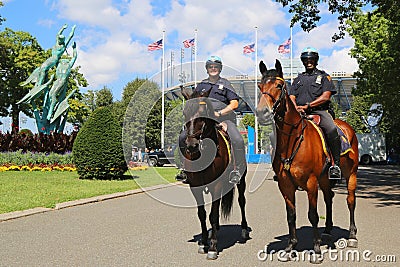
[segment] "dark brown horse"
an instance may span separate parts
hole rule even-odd
[[[201,97],[198,95],[192,95],[190,99],[185,103],[184,112],[186,131],[186,147],[184,153],[184,166],[188,176],[187,180],[190,186],[191,191],[197,203],[198,211],[198,215],[201,225],[201,240],[199,243],[199,253],[207,253],[207,259],[216,259],[218,254],[217,247],[217,231],[220,227],[219,220],[220,204],[221,206],[222,214],[225,218],[229,217],[231,211],[234,194],[234,185],[230,184],[228,180],[228,175],[231,169],[230,158],[230,148],[227,137],[222,131],[217,128],[217,124],[214,117],[214,110],[211,103],[207,97]],[[238,199],[242,217],[241,225],[242,229],[242,238],[245,240],[249,238],[249,231],[245,214],[245,190],[246,184],[245,179],[246,173],[244,173],[237,187],[239,195]],[[211,225],[210,236],[208,234],[206,220],[207,215],[205,208],[204,193],[210,193],[212,198],[211,211],[209,217]],[[188,94],[184,96],[188,99]],[[211,241],[208,243],[209,236]]]
[[[327,172],[329,165],[327,157],[323,149],[323,143],[316,127],[302,114],[297,111],[294,104],[289,97],[280,62],[276,60],[275,69],[268,70],[265,64],[261,61],[259,66],[262,77],[259,87],[262,93],[257,108],[257,113],[260,124],[272,117],[275,123],[277,139],[275,155],[272,163],[273,169],[278,177],[278,186],[285,201],[287,214],[287,220],[289,228],[289,243],[285,250],[288,252],[294,249],[298,241],[296,234],[296,216],[295,191],[299,187],[307,192],[309,204],[308,218],[312,225],[314,234],[314,250],[316,254],[320,254],[321,237],[317,228],[319,220],[317,208],[318,185],[322,191],[326,207],[326,220],[324,233],[330,235],[333,226],[332,217],[332,204],[334,193],[331,188],[331,184]],[[335,120],[335,124],[340,127],[348,139],[352,149],[341,157],[340,165],[342,174],[346,181],[348,190],[347,203],[350,214],[350,222],[348,246],[357,247],[356,235],[357,229],[355,225],[354,213],[356,200],[355,193],[357,181],[358,159],[358,142],[354,131],[349,124],[340,120]]]

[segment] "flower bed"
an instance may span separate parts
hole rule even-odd
[[[0,172],[7,171],[43,171],[41,172],[50,171],[76,171],[76,169],[74,165],[65,165],[53,164],[49,165],[43,164],[38,164],[18,165],[8,164],[4,164],[0,166]]]

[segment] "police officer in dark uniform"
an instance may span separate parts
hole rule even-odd
[[[329,172],[330,179],[341,179],[340,162],[340,155],[341,143],[332,115],[328,112],[330,103],[331,96],[337,93],[330,76],[325,72],[316,68],[319,57],[318,51],[312,47],[306,47],[301,54],[301,60],[306,70],[306,71],[298,75],[293,82],[290,92],[290,97],[295,104],[298,111],[308,114],[316,114],[320,116],[320,125],[327,139],[328,144],[332,154],[334,165],[330,167]]]
[[[234,167],[229,176],[229,182],[236,184],[240,182],[241,175],[245,172],[246,168],[245,147],[243,139],[235,124],[236,120],[236,116],[234,110],[238,108],[238,104],[239,98],[230,82],[226,79],[221,77],[220,75],[222,68],[222,61],[220,57],[216,56],[210,56],[206,62],[206,68],[208,77],[198,84],[194,91],[201,93],[209,92],[209,98],[215,111],[215,118],[220,122],[224,122],[227,126],[227,132],[230,138],[233,152]],[[179,137],[179,146],[181,149],[182,154],[185,148],[185,140],[186,132],[183,130]],[[185,180],[186,176],[183,170],[182,172],[177,175],[177,180]]]

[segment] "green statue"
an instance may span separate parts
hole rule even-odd
[[[56,79],[53,84],[49,92],[49,97],[46,99],[50,101],[49,110],[47,116],[47,120],[51,120],[55,106],[56,106],[57,102],[61,102],[65,98],[65,94],[67,90],[67,86],[68,78],[70,74],[72,67],[76,60],[77,56],[76,43],[74,42],[72,46],[73,48],[73,56],[71,60],[65,59],[61,59],[57,66],[56,71]],[[52,119],[55,120],[56,118]]]
[[[76,43],[72,43],[73,55],[71,59],[61,59],[66,49],[74,34],[76,26],[74,24],[67,41],[62,33],[68,27],[65,23],[58,33],[56,39],[56,43],[52,48],[52,54],[40,67],[36,68],[25,82],[21,83],[22,87],[30,83],[34,83],[34,87],[16,104],[29,103],[32,105],[37,125],[38,131],[44,133],[48,134],[52,132],[63,132],[65,125],[69,106],[67,100],[74,94],[75,90],[66,96],[69,75],[77,57]],[[43,95],[43,108],[39,109],[35,100]],[[48,72],[52,67],[56,67],[56,73],[47,80]]]

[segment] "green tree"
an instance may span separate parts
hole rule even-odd
[[[398,129],[400,129],[400,114],[398,111],[398,104],[400,101],[400,66],[398,63],[400,56],[400,26],[399,22],[393,22],[376,13],[366,13],[358,12],[354,17],[354,21],[348,21],[349,27],[348,32],[355,41],[355,45],[350,54],[357,59],[361,71],[355,73],[357,80],[357,87],[351,91],[353,95],[360,97],[366,101],[360,100],[354,103],[352,107],[357,108],[357,104],[364,108],[368,111],[369,107],[372,103],[381,103],[383,106],[384,114],[380,127],[381,132],[386,133],[386,139],[388,147],[395,147],[399,148],[400,136]]]
[[[0,15],[0,25],[2,25],[2,22],[6,20]],[[0,3],[0,8],[4,5],[1,0]]]
[[[136,79],[135,81],[128,83],[124,90],[121,107],[121,117],[118,119],[122,119],[123,123],[124,143],[124,149],[131,149],[131,145],[143,148],[143,146],[159,148],[161,144],[160,134],[161,136],[161,92],[158,85],[154,82]],[[123,111],[123,107],[127,102],[127,106],[124,113]]]
[[[276,2],[281,3],[284,7],[289,5],[289,12],[293,14],[291,21],[291,26],[299,22],[304,31],[309,31],[316,27],[321,18],[318,4],[327,4],[330,12],[338,15],[339,25],[339,33],[333,36],[333,41],[344,37],[346,28],[346,21],[353,21],[355,15],[361,7],[371,4],[375,9],[374,13],[380,14],[387,19],[394,21],[399,21],[400,16],[398,11],[400,8],[400,4],[398,0],[344,0],[340,1],[336,0],[314,0],[310,1],[286,0],[275,0]]]
[[[103,88],[96,92],[95,97],[95,103],[96,107],[101,107],[108,106],[112,105],[113,101],[113,96],[111,90],[105,86]]]
[[[0,69],[2,77],[0,85],[0,116],[11,116],[13,126],[19,126],[19,112],[22,111],[28,115],[32,116],[31,106],[27,104],[18,105],[16,104],[29,90],[29,88],[20,86],[20,83],[26,80],[30,74],[39,64],[45,60],[45,53],[35,38],[28,33],[20,31],[14,31],[8,28],[1,32],[0,33]],[[15,131],[16,127],[13,127],[13,131]]]

